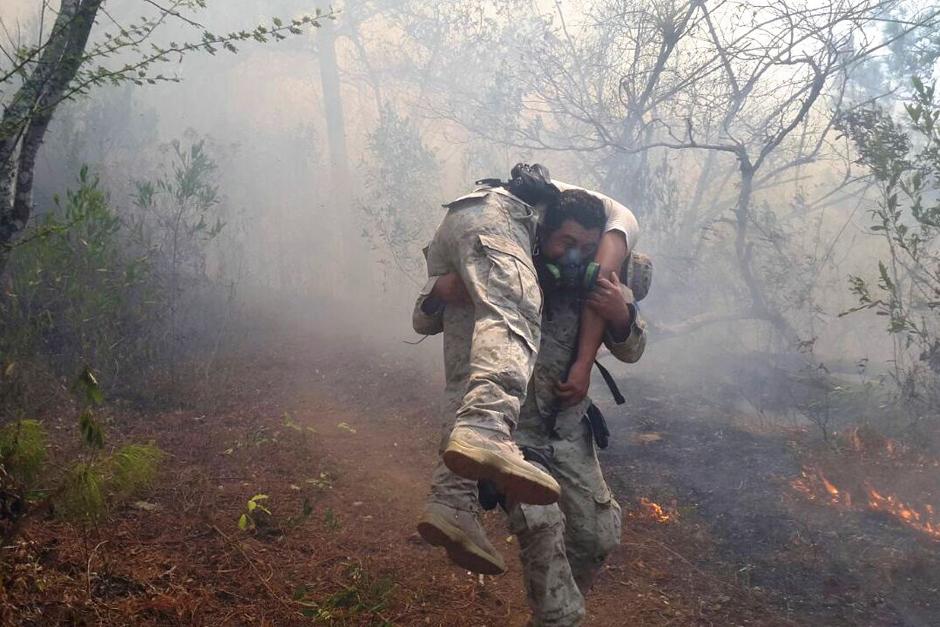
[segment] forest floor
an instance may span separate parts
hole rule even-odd
[[[17,624],[131,624],[526,625],[528,617],[516,547],[497,513],[485,516],[490,537],[508,559],[509,572],[497,578],[473,576],[450,565],[440,551],[424,544],[414,531],[436,455],[440,382],[399,357],[356,352],[340,340],[308,336],[283,339],[225,360],[226,384],[195,395],[185,410],[133,411],[117,404],[104,411],[114,440],[153,440],[168,454],[157,484],[139,500],[114,510],[98,528],[87,529],[52,520],[32,520],[15,544],[1,549],[15,569],[1,598],[4,620]],[[646,374],[641,384],[631,379],[628,410],[605,407],[614,439],[601,461],[625,515],[622,546],[612,555],[588,599],[588,625],[940,625],[940,551],[938,463],[868,431],[845,432],[832,447],[806,428],[757,425],[720,404],[669,390],[664,379]],[[255,529],[242,530],[238,523],[250,498],[263,493],[270,516],[255,511]],[[44,417],[55,439],[72,434],[74,418]]]

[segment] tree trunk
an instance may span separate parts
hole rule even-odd
[[[61,0],[59,13],[48,40],[44,43],[38,62],[4,111],[0,126],[0,273],[2,273],[11,241],[27,226],[32,210],[33,176],[37,154],[57,106],[80,68],[88,38],[103,0]]]
[[[338,64],[336,53],[336,37],[335,28],[330,20],[325,20],[319,31],[319,61],[329,152],[334,189],[343,194],[348,191],[349,174],[344,115]]]
[[[742,152],[738,155],[740,166],[741,180],[738,198],[734,211],[736,232],[735,241],[735,253],[742,279],[747,287],[751,301],[751,311],[754,317],[769,321],[789,348],[795,349],[800,341],[797,331],[775,307],[768,306],[760,280],[754,273],[752,262],[752,246],[748,241],[748,232],[750,224],[750,205],[753,189],[753,181],[756,170],[747,155]]]

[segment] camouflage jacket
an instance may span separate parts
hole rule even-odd
[[[556,412],[554,387],[556,383],[564,378],[577,348],[579,331],[579,322],[582,303],[575,293],[558,292],[545,297],[543,308],[540,347],[533,376],[529,383],[526,400],[520,415],[520,427],[538,417],[547,418]],[[646,347],[646,325],[641,318],[636,320],[629,335],[618,343],[609,331],[605,336],[604,343],[612,355],[619,360],[628,363],[634,363],[640,359]],[[434,285],[437,277],[432,277],[418,295],[413,314],[413,325],[416,332],[423,335],[434,335],[443,332],[444,311],[440,310],[429,314],[424,312],[422,306]],[[564,409],[559,416],[583,416],[591,402],[588,397],[575,406]],[[629,290],[624,289],[624,297],[629,302],[632,297]]]

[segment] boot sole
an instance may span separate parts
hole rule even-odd
[[[462,568],[472,572],[487,575],[498,575],[505,573],[505,567],[497,556],[492,556],[484,551],[474,543],[457,527],[451,524],[441,517],[434,514],[425,514],[417,527],[419,535],[432,546],[444,548],[449,559]]]
[[[451,439],[442,455],[443,462],[454,473],[466,479],[492,481],[500,492],[511,502],[538,505],[548,505],[558,501],[560,494],[560,486],[551,476],[526,462],[517,462],[482,448],[469,446]]]

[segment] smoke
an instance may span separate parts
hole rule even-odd
[[[181,82],[97,88],[86,98],[60,108],[43,151],[35,195],[40,211],[68,188],[83,162],[101,176],[116,207],[131,214],[135,184],[166,169],[173,143],[204,141],[213,160],[224,229],[208,248],[207,275],[233,287],[244,311],[265,311],[329,335],[340,333],[374,349],[431,358],[437,340],[411,347],[410,313],[414,296],[424,279],[421,250],[442,216],[440,204],[468,190],[476,178],[505,175],[516,160],[547,163],[555,177],[613,194],[636,210],[642,226],[640,245],[657,263],[653,289],[643,308],[654,338],[643,367],[668,372],[672,380],[717,387],[730,377],[751,395],[779,377],[768,376],[749,383],[736,375],[740,364],[764,354],[767,368],[796,373],[815,368],[854,373],[863,362],[868,376],[882,375],[893,348],[880,320],[865,314],[839,316],[858,303],[848,289],[849,275],[870,275],[885,246],[867,233],[867,214],[877,199],[844,177],[851,171],[851,148],[832,131],[831,107],[845,97],[849,76],[833,70],[817,103],[773,149],[753,182],[743,183],[734,150],[625,150],[637,145],[662,143],[735,145],[739,140],[753,162],[775,132],[796,116],[812,74],[806,67],[773,66],[738,107],[725,110],[729,78],[699,83],[690,78],[713,62],[702,52],[719,44],[694,38],[681,29],[707,25],[700,14],[674,7],[679,43],[658,67],[646,52],[629,63],[623,55],[633,40],[654,51],[661,34],[653,14],[618,12],[619,2],[555,11],[521,2],[495,2],[478,11],[452,3],[439,11],[429,3],[370,3],[340,7],[335,19],[280,42],[239,44],[239,53],[191,54],[160,70]],[[154,38],[157,45],[198,40],[204,30],[219,33],[245,28],[275,16],[289,19],[311,8],[290,0],[263,2],[209,2],[208,8],[167,22]],[[116,2],[95,30],[96,38],[136,19],[140,7]],[[24,0],[4,3],[3,22],[36,29],[36,6]],[[827,36],[837,39],[863,18],[847,15]],[[737,204],[744,184],[755,186],[743,221]],[[825,44],[804,45],[808,56],[829,54]],[[748,35],[751,45],[777,45],[767,36]],[[734,71],[754,70],[744,59]],[[729,42],[726,53],[740,54]]]

